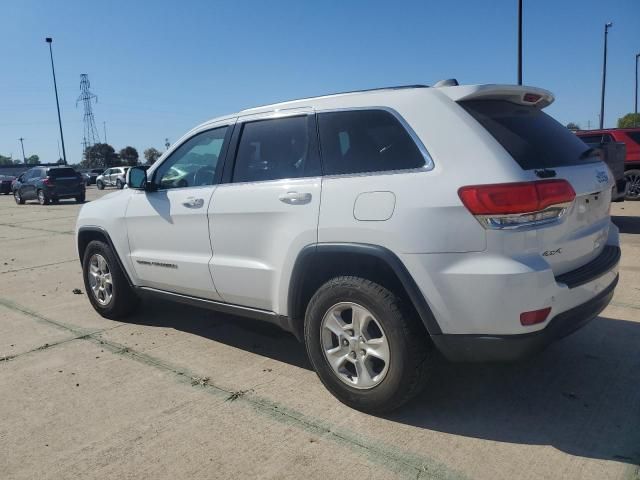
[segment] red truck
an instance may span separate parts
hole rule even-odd
[[[575,132],[584,142],[591,145],[600,144],[606,144],[612,142],[623,142],[626,146],[626,156],[624,165],[627,188],[625,200],[640,200],[640,127],[634,128],[624,128],[593,130],[579,130]]]

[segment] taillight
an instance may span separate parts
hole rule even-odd
[[[467,186],[460,188],[458,192],[460,198],[467,209],[487,228],[512,228],[549,222],[560,218],[565,212],[575,197],[575,192],[569,183],[565,180],[558,179],[528,182]]]
[[[51,177],[47,177],[43,180],[43,184],[47,186],[52,186],[53,184],[54,183],[52,178]]]

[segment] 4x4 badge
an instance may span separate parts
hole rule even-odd
[[[608,177],[607,173],[603,170],[597,170],[596,173],[596,178],[599,183],[604,183],[608,182]]]

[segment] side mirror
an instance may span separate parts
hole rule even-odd
[[[126,177],[126,182],[129,188],[141,190],[147,190],[147,174],[145,169],[141,167],[133,167],[128,170]]]

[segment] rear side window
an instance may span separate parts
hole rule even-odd
[[[76,176],[78,175],[76,171],[72,168],[53,168],[48,171],[48,176],[52,178],[77,177]]]
[[[248,122],[243,125],[238,147],[233,174],[233,182],[250,182],[303,177],[320,175],[318,155],[314,150],[311,135],[315,133],[311,128],[312,117],[308,115],[264,120]]]
[[[395,116],[385,110],[355,110],[351,111],[329,112],[318,114],[323,170],[324,175],[400,170],[418,168],[425,165],[425,159],[411,137]]]
[[[461,106],[477,120],[505,149],[524,170],[558,167],[582,164],[599,161],[598,156],[580,157],[588,148],[584,142],[565,127],[538,108],[531,106],[524,106],[501,100],[477,100],[460,102]]]

